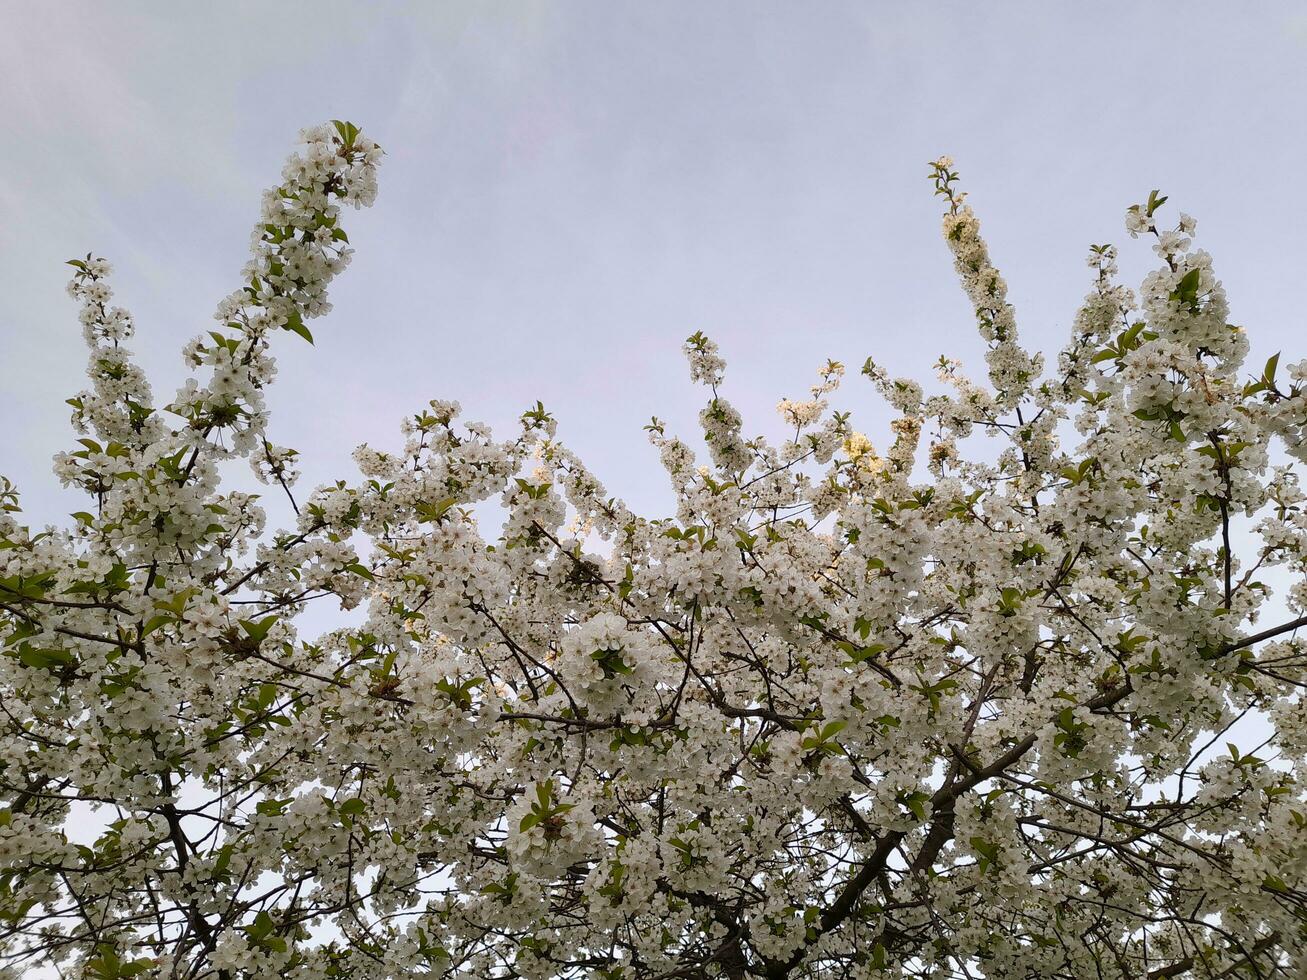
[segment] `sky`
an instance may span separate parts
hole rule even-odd
[[[560,435],[615,493],[651,517],[668,511],[671,493],[641,427],[655,414],[689,437],[705,396],[690,384],[680,344],[699,329],[717,341],[729,363],[723,394],[745,413],[747,433],[780,433],[776,401],[803,396],[827,357],[848,363],[851,375],[836,400],[881,447],[890,417],[856,370],[869,354],[895,374],[927,378],[941,353],[983,376],[982,347],[952,271],[925,163],[951,154],[1010,290],[1026,345],[1055,355],[1091,282],[1085,258],[1090,243],[1118,242],[1127,279],[1136,282],[1157,260],[1123,231],[1123,210],[1158,187],[1198,221],[1198,244],[1212,252],[1238,322],[1250,330],[1254,366],[1282,347],[1287,361],[1303,356],[1306,204],[1296,185],[1307,141],[1307,8],[1298,4],[689,2],[447,3],[0,3],[0,115],[6,137],[0,159],[0,472],[18,482],[32,524],[60,521],[85,505],[50,476],[49,457],[72,443],[64,400],[82,388],[85,357],[64,261],[91,251],[114,262],[116,300],[136,315],[136,350],[163,402],[185,377],[178,353],[238,282],[262,190],[273,184],[301,126],[349,118],[387,149],[376,207],[346,216],[355,262],[332,288],[334,313],[313,323],[316,347],[285,334],[269,435],[304,452],[304,488],[356,474],[348,455],[358,443],[396,449],[399,421],[435,398],[451,398],[504,435],[538,398],[560,421]]]

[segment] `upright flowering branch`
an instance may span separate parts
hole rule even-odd
[[[267,353],[270,335],[277,330],[292,331],[312,343],[312,335],[304,322],[331,311],[325,288],[350,260],[349,238],[339,223],[341,203],[357,208],[370,206],[376,197],[376,167],[382,151],[349,123],[339,122],[304,132],[305,150],[290,159],[283,172],[283,184],[265,193],[260,221],[252,236],[253,257],[243,272],[248,283],[221,302],[215,316],[229,331],[194,340],[184,353],[192,367],[209,367],[212,376],[206,385],[190,384],[181,390],[170,409],[188,421],[191,429],[207,437],[220,430],[230,434],[232,455],[252,455],[256,471],[263,479],[274,477],[286,484],[294,481],[288,466],[295,453],[273,448],[263,436],[267,416],[260,393],[276,369]]]
[[[21,858],[1,873],[9,934],[4,951],[13,964],[77,962],[91,976],[174,974],[206,961],[227,929],[247,915],[248,907],[224,897],[241,822],[236,806],[258,783],[258,772],[245,769],[253,740],[294,701],[273,680],[250,667],[277,618],[244,618],[232,601],[247,588],[268,586],[234,563],[261,535],[264,517],[248,493],[219,493],[217,461],[266,450],[262,389],[274,375],[269,340],[279,327],[308,336],[303,320],[326,312],[325,286],[349,259],[338,205],[372,203],[379,150],[347,123],[305,132],[305,149],[288,163],[282,185],[267,194],[245,288],[222,304],[218,316],[228,329],[189,345],[187,361],[211,369],[208,381],[190,381],[167,410],[181,421],[171,427],[153,406],[149,385],[122,345],[133,335],[130,314],[109,306],[108,263],[92,256],[76,261],[70,292],[80,302],[94,388],[70,400],[81,448],[56,458],[57,475],[93,496],[95,511],[79,513],[69,531],[34,535],[5,516],[0,601],[5,630],[4,691],[10,721],[0,759],[10,807],[1,811],[9,853]],[[318,565],[343,556],[340,544],[324,549],[306,534],[260,548],[288,562],[294,547],[313,550]],[[103,834],[77,845],[69,835],[73,805],[99,807]]]
[[[780,400],[785,439],[747,438],[743,416],[720,394],[726,362],[702,332],[685,341],[692,380],[711,392],[700,419],[707,460],[655,418],[647,428],[677,497],[673,514],[637,516],[560,440],[558,421],[538,403],[505,441],[437,399],[404,421],[400,446],[355,451],[361,478],[318,487],[296,505],[292,527],[269,534],[255,495],[221,487],[222,462],[247,457],[260,480],[293,491],[295,454],[268,439],[264,390],[274,377],[270,344],[328,310],[325,287],[350,257],[340,207],[372,203],[379,149],[344,122],[312,130],[265,203],[242,287],[219,306],[219,328],[186,348],[197,376],[161,411],[125,349],[131,317],[111,305],[102,259],[74,261],[93,385],[71,402],[80,441],[55,470],[94,500],[66,529],[33,533],[20,523],[16,489],[0,481],[0,959],[13,976],[43,966],[84,977],[853,978],[1299,976],[1307,943],[1307,644],[1307,500],[1292,460],[1307,460],[1307,361],[1240,380],[1247,344],[1187,216],[1165,231],[1158,192],[1126,214],[1128,231],[1152,236],[1160,264],[1136,293],[1116,283],[1116,248],[1093,246],[1091,288],[1053,372],[1018,346],[1014,312],[948,159],[932,164],[948,246],[988,349],[983,383],[943,356],[936,394],[867,358],[864,372],[896,413],[889,432],[869,435],[832,406],[845,368],[829,360],[805,400]],[[309,602],[361,612],[324,636],[302,637],[295,625]],[[980,433],[999,439],[996,455],[973,446]]]
[[[1028,355],[1017,343],[1017,327],[1014,308],[1008,303],[1006,282],[992,263],[985,243],[979,233],[980,223],[970,206],[964,203],[966,195],[956,189],[957,173],[951,169],[952,159],[943,157],[931,164],[936,193],[946,199],[948,207],[944,220],[944,237],[954,257],[955,265],[965,291],[974,308],[981,336],[990,344],[986,357],[998,407],[1004,410],[1013,409],[1042,372],[1042,357]]]
[[[68,288],[69,294],[81,303],[79,318],[82,322],[84,339],[90,352],[88,374],[95,388],[67,401],[74,408],[73,425],[82,434],[92,431],[101,440],[132,444],[139,449],[155,440],[160,435],[152,404],[150,386],[142,371],[130,360],[130,352],[122,345],[135,333],[131,313],[121,308],[107,306],[113,292],[107,283],[110,267],[106,260],[88,255],[85,260],[71,260],[69,264],[78,269]]]

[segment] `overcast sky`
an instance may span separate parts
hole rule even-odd
[[[690,435],[700,403],[678,348],[700,328],[719,342],[729,362],[725,392],[745,413],[749,432],[776,431],[775,401],[802,395],[827,356],[857,367],[869,353],[895,373],[925,376],[943,352],[981,375],[980,345],[951,269],[924,164],[943,152],[953,155],[1011,291],[1027,345],[1056,352],[1088,287],[1087,245],[1116,241],[1136,282],[1154,256],[1123,233],[1122,211],[1157,186],[1193,216],[1259,360],[1285,346],[1287,359],[1303,356],[1306,205],[1297,187],[1307,140],[1307,9],[1298,4],[592,3],[120,3],[0,3],[0,471],[19,481],[33,522],[58,520],[82,503],[56,489],[48,458],[71,441],[63,400],[82,387],[85,358],[63,260],[92,250],[114,262],[117,300],[137,315],[137,349],[164,401],[183,377],[178,352],[237,282],[262,189],[274,183],[299,127],[334,117],[354,120],[387,149],[377,206],[345,220],[358,254],[333,291],[335,312],[313,324],[317,347],[283,337],[272,438],[306,451],[306,485],[353,473],[348,452],[358,443],[395,447],[399,420],[437,396],[502,430],[538,398],[560,418],[560,433],[617,493],[645,512],[666,507],[665,481],[640,428],[655,413]],[[854,369],[840,403],[857,410],[877,446],[886,443],[885,414]]]

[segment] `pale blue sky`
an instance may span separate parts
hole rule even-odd
[[[655,412],[689,435],[700,404],[678,349],[699,328],[718,340],[730,364],[725,392],[745,413],[748,431],[776,430],[774,402],[802,394],[827,356],[852,368],[842,399],[879,446],[886,417],[855,368],[871,353],[894,373],[924,376],[942,352],[981,374],[980,346],[950,267],[924,163],[943,152],[953,155],[1011,290],[1027,345],[1055,353],[1090,280],[1083,259],[1089,242],[1120,242],[1123,267],[1137,280],[1154,256],[1122,231],[1123,209],[1158,186],[1193,216],[1259,360],[1284,346],[1287,360],[1304,355],[1305,203],[1296,186],[1307,141],[1307,8],[1297,4],[845,3],[319,3],[0,3],[0,115],[6,136],[0,170],[0,471],[19,481],[32,520],[57,520],[80,503],[56,491],[48,457],[69,443],[64,399],[81,387],[84,355],[62,260],[92,250],[115,263],[117,299],[137,315],[137,347],[163,400],[183,376],[178,352],[236,283],[261,190],[274,182],[299,127],[333,117],[353,119],[388,149],[377,206],[346,222],[358,253],[311,348],[289,335],[279,348],[272,437],[306,452],[305,485],[352,474],[353,445],[396,446],[398,420],[434,397],[452,398],[502,432],[538,398],[560,418],[560,433],[616,492],[645,512],[666,506],[665,481],[640,428]]]

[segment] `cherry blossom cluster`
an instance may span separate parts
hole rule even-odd
[[[295,496],[296,452],[269,441],[265,390],[276,377],[270,349],[328,310],[327,287],[351,256],[341,211],[373,203],[381,150],[348,122],[311,129],[264,203],[241,287],[218,306],[218,328],[185,348],[194,377],[161,409],[127,349],[133,320],[111,302],[108,263],[92,255],[72,263],[92,387],[70,400],[78,441],[54,461],[58,477],[90,500],[65,528],[24,527],[16,488],[0,484],[0,969],[15,977],[46,967],[84,978],[827,978],[1300,976],[1307,968],[1307,640],[1307,494],[1296,466],[1307,459],[1307,362],[1244,370],[1249,345],[1187,215],[1167,229],[1158,192],[1127,212],[1127,231],[1152,237],[1159,264],[1136,291],[1119,284],[1115,247],[1091,248],[1092,283],[1053,371],[1019,345],[1016,314],[948,158],[931,164],[949,250],[987,348],[983,381],[946,355],[929,384],[895,376],[870,357],[861,370],[895,414],[884,432],[861,427],[835,405],[845,366],[828,360],[806,398],[780,400],[781,440],[746,435],[744,417],[724,398],[725,360],[702,332],[685,341],[691,382],[707,391],[699,434],[676,436],[656,417],[645,429],[676,496],[672,514],[636,515],[559,438],[559,422],[538,403],[504,439],[437,399],[406,419],[394,445],[356,449],[358,474]],[[289,527],[272,530],[256,490],[264,483],[290,498]],[[337,629],[305,636],[306,610],[341,610]],[[246,459],[260,485],[228,489],[231,459]]]

